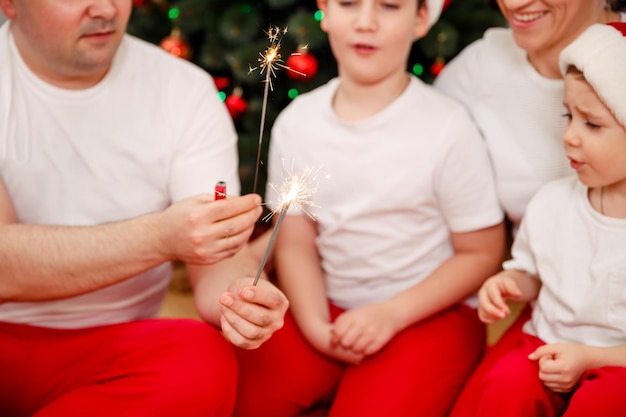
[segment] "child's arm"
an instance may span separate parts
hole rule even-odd
[[[537,360],[539,365],[539,377],[549,389],[560,393],[568,392],[575,388],[584,372],[593,369],[609,366],[626,367],[626,345],[611,347],[600,347],[569,343],[558,343],[541,346],[528,356],[530,360]]]
[[[505,237],[503,223],[495,226],[467,233],[455,233],[451,235],[455,253],[429,276],[417,285],[397,294],[386,302],[373,304],[354,309],[343,314],[336,320],[333,330],[334,341],[342,346],[367,355],[373,354],[385,345],[397,333],[407,327],[462,301],[475,292],[486,278],[499,270],[504,255]]]
[[[491,277],[483,284],[478,293],[478,314],[481,321],[488,323],[492,323],[508,316],[511,313],[506,301],[514,301],[525,302],[536,299],[541,286],[541,281],[536,277],[531,275],[524,271],[514,270],[505,270]]]
[[[330,343],[331,337],[330,333],[331,323],[324,278],[318,253],[315,244],[317,233],[316,223],[303,214],[302,216],[288,216],[284,219],[275,244],[275,266],[279,285],[289,300],[291,312],[300,330],[312,346],[327,355],[346,362],[355,363],[362,359],[362,355],[355,354],[337,347],[332,347]]]

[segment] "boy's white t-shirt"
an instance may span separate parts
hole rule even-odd
[[[214,84],[206,72],[183,60],[169,55],[156,46],[126,35],[116,55],[110,72],[97,86],[82,90],[64,90],[45,83],[30,71],[20,57],[6,22],[0,29],[0,173],[6,184],[21,223],[71,225],[93,225],[123,220],[163,210],[173,202],[204,192],[211,192],[217,181],[226,180],[231,195],[239,194],[237,136],[225,106],[219,101]],[[74,328],[114,323],[155,316],[169,284],[171,266],[167,262],[130,279],[92,293],[66,299],[42,302],[0,303],[0,321],[64,328]]]
[[[279,201],[274,189],[283,183],[286,171],[299,176],[307,172],[317,173],[317,191],[309,199],[316,207],[307,208],[317,217],[318,232],[317,245],[325,275],[329,299],[339,307],[348,308],[383,300],[420,282],[453,254],[450,232],[469,232],[495,225],[504,218],[496,197],[489,160],[481,137],[463,107],[412,76],[410,83],[402,95],[380,113],[361,121],[352,123],[339,120],[332,110],[332,100],[339,83],[337,78],[309,93],[297,97],[278,117],[273,128],[270,149],[267,196],[270,203]],[[298,210],[290,210],[290,214],[298,214]]]
[[[533,309],[532,318],[524,325],[524,331],[538,337],[548,344],[562,342],[608,347],[626,344],[626,219],[611,218],[600,214],[591,207],[588,197],[588,189],[573,176],[554,181],[544,186],[531,201],[512,248],[512,259],[504,263],[505,270],[521,270],[540,277],[542,287]]]

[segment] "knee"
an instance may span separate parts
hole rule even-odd
[[[237,374],[237,364],[232,346],[216,329],[205,323],[190,321],[181,323],[176,327],[174,339],[175,348],[161,378],[163,385],[167,387],[168,401],[175,409],[172,415],[203,416],[229,416],[234,408]]]

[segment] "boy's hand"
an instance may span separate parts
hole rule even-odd
[[[485,323],[492,323],[506,317],[510,314],[510,310],[507,304],[509,300],[515,301],[520,299],[522,294],[515,281],[509,277],[505,270],[487,279],[479,290],[478,295],[478,315],[481,321]]]
[[[389,303],[377,303],[356,308],[345,312],[338,317],[333,324],[331,330],[332,338],[331,342],[333,346],[338,346],[344,349],[350,350],[357,354],[368,356],[377,352],[386,345],[389,341],[397,332],[397,328],[393,308]]]
[[[529,355],[529,360],[538,360],[539,372],[539,377],[543,382],[545,386],[555,392],[562,393],[566,393],[575,388],[584,372],[587,370],[586,361],[586,346],[580,344],[566,343],[558,343],[554,344],[541,346]]]

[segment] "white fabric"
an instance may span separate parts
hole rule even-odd
[[[443,8],[444,0],[427,0],[427,6],[429,14],[429,26],[433,26],[437,21],[441,13]]]
[[[524,330],[548,343],[569,342],[598,346],[614,346],[626,344],[626,228],[626,219],[611,218],[601,215],[592,208],[587,197],[588,189],[575,178],[564,178],[550,183],[539,191],[529,205],[512,249],[513,259],[504,263],[504,269],[524,270],[539,276],[542,282],[542,287],[534,308],[531,320],[525,324]]]
[[[83,90],[64,90],[45,83],[26,67],[13,43],[8,23],[0,27],[0,173],[5,181],[21,222],[38,224],[91,225],[117,221],[163,210],[172,202],[203,192],[210,192],[218,180],[228,181],[229,194],[238,194],[236,132],[210,78],[204,71],[181,59],[172,57],[157,47],[125,35],[110,72],[97,86]],[[0,304],[0,320],[63,328],[74,328],[126,321],[155,315],[168,285],[171,266],[165,264],[116,285],[85,295],[57,301]]]
[[[497,224],[504,217],[497,202],[489,161],[479,134],[463,108],[413,76],[409,85],[403,94],[384,110],[365,120],[350,123],[338,120],[331,107],[331,102],[340,80],[334,79],[322,87],[296,98],[278,117],[273,128],[270,146],[268,201],[279,201],[271,185],[280,186],[285,170],[298,175],[308,172],[318,172],[319,182],[311,200],[317,207],[311,210],[317,216],[318,232],[317,246],[325,273],[329,298],[340,307],[349,308],[386,299],[420,282],[453,254],[449,233],[472,231]]]
[[[560,69],[564,76],[568,67],[573,65],[584,74],[585,78],[620,123],[626,127],[626,99],[624,95],[626,84],[626,37],[614,27],[603,24],[595,24],[590,27],[567,47],[562,52],[560,56]]]
[[[495,28],[487,31],[483,37],[466,48],[447,65],[435,81],[435,87],[464,104],[477,124],[487,144],[495,172],[498,195],[505,211],[516,229],[532,196],[544,184],[550,180],[573,174],[564,152],[561,138],[565,126],[564,109],[562,105],[563,81],[547,79],[539,75],[526,59],[526,53],[516,45],[509,29]]]

